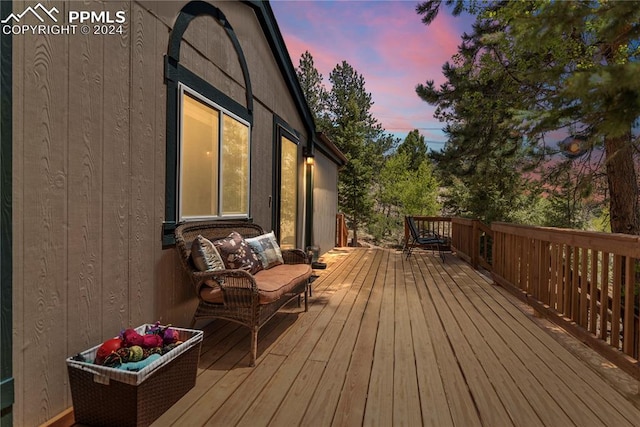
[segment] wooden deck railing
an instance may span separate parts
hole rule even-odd
[[[478,220],[459,218],[452,218],[452,246],[455,250],[458,256],[464,259],[476,268],[481,267],[487,270],[491,271],[492,257],[493,233],[490,227]]]
[[[348,228],[347,230],[345,215],[343,214],[336,214],[336,247],[344,247],[348,245]]]
[[[640,237],[628,235],[518,225],[494,222],[490,227],[477,220],[441,217],[414,217],[419,228],[432,230],[451,238],[452,248],[458,256],[477,268],[481,267],[491,272],[494,282],[501,285],[530,305],[537,311],[575,335],[640,380],[640,275]],[[405,239],[409,238],[408,228],[405,223]]]
[[[627,371],[640,378],[638,363],[640,336],[640,325],[638,316],[640,281],[640,237],[628,235],[525,226],[502,223],[493,223],[491,228],[494,234],[492,274],[495,282],[509,288],[537,310],[586,341],[595,348],[600,350],[615,362],[625,365]]]

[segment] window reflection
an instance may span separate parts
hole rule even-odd
[[[297,211],[297,182],[298,176],[297,163],[298,148],[296,144],[286,137],[282,137],[281,142],[281,177],[280,194],[281,198],[280,205],[280,244],[283,249],[292,249],[296,247]]]
[[[248,213],[249,162],[249,130],[247,126],[231,117],[225,115],[223,121],[224,134],[222,156],[222,201],[223,215],[233,215]]]
[[[229,114],[224,109],[218,108],[191,94],[183,87],[181,98],[182,104],[180,168],[179,176],[180,206],[180,220],[189,219],[200,219],[224,216],[249,216],[250,130],[248,125]]]
[[[183,98],[182,155],[182,215],[186,217],[195,217],[216,215],[218,210],[217,202],[218,198],[218,158],[219,112],[185,94]]]

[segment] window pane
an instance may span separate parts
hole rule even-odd
[[[248,215],[249,167],[249,127],[233,118],[224,114],[223,119],[222,169],[222,215]]]
[[[217,215],[218,209],[218,149],[219,127],[219,112],[186,94],[183,94],[183,105],[181,170],[182,176],[180,193],[181,197],[181,217],[196,217]]]
[[[296,247],[297,191],[298,163],[297,159],[298,149],[297,145],[292,141],[282,136],[281,145],[281,184],[280,193],[281,197],[280,206],[280,244],[283,249],[292,249]]]

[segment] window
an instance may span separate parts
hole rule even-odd
[[[251,219],[250,186],[250,160],[251,128],[253,121],[253,95],[248,67],[239,41],[230,23],[221,10],[206,2],[198,1],[188,1],[177,16],[170,34],[167,53],[164,57],[164,81],[167,87],[166,106],[166,149],[165,204],[162,237],[163,249],[175,245],[175,228],[179,222],[202,219]],[[184,35],[192,21],[199,16],[208,16],[223,28],[235,53],[244,79],[245,99],[242,103],[213,86],[209,81],[193,72],[180,63]]]
[[[291,249],[299,247],[298,237],[299,225],[298,204],[300,167],[301,163],[299,149],[299,134],[280,117],[274,115],[274,153],[273,162],[274,168],[273,191],[276,202],[273,206],[273,221],[272,225],[282,249]]]
[[[282,135],[280,143],[281,144],[280,173],[280,222],[279,226],[280,230],[279,238],[281,247],[285,249],[292,249],[297,247],[297,206],[298,202],[297,198],[298,190],[298,145],[288,138]]]
[[[179,221],[226,217],[249,217],[250,153],[250,124],[193,91],[185,85],[180,85],[180,105],[181,109],[180,132],[180,156],[178,185],[179,201]]]

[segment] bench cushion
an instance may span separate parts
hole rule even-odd
[[[259,304],[268,304],[277,300],[292,289],[301,282],[309,279],[312,273],[311,267],[307,264],[282,264],[266,270],[262,270],[254,275],[260,297]],[[220,288],[216,286],[215,287],[203,286],[200,291],[200,297],[205,301],[212,303],[222,304],[224,302],[222,292]]]

